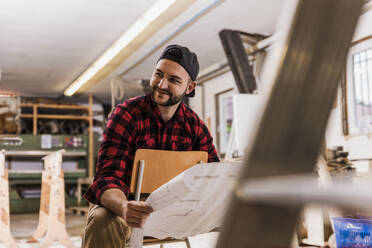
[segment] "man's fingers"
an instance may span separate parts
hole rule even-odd
[[[126,203],[125,210],[123,216],[127,224],[132,227],[143,227],[143,226],[150,215],[151,212],[153,212],[153,209],[145,204],[145,202],[130,201]]]
[[[148,213],[148,214],[153,212],[153,209],[149,206],[148,206],[143,202],[130,201],[129,203],[128,201],[128,205],[127,205],[129,209],[133,209],[138,211],[141,212]]]
[[[127,216],[134,216],[134,217],[143,219],[144,218],[149,218],[147,217],[151,214],[144,212],[139,211],[132,209],[131,209],[127,212]]]
[[[141,227],[141,228],[145,225],[146,219],[140,220],[139,222],[136,218],[135,220],[128,219],[126,222],[128,226],[133,227]]]
[[[131,222],[127,221],[127,225],[131,227],[137,228],[141,228],[143,226],[140,224],[135,222]]]
[[[147,217],[141,218],[143,219],[131,216],[129,217],[128,217],[126,221],[132,223],[136,223],[141,225],[142,226],[144,225],[147,220]]]
[[[135,216],[127,216],[126,222],[127,220],[127,222],[136,223],[141,223],[142,221],[142,219]]]

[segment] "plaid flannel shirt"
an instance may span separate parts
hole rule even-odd
[[[121,189],[128,196],[134,158],[136,150],[141,148],[167,150],[182,151],[208,151],[208,162],[218,162],[219,160],[215,148],[213,144],[213,140],[206,126],[200,118],[191,109],[181,102],[173,117],[169,121],[165,123],[161,116],[159,109],[153,101],[149,92],[147,95],[130,99],[117,106],[112,113],[108,121],[103,137],[103,141],[99,149],[95,176],[94,181],[84,196],[89,201],[96,204],[100,204],[100,197],[105,190],[113,188]]]

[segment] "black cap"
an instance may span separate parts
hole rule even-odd
[[[191,79],[191,80],[195,81],[198,75],[199,71],[199,65],[198,60],[196,54],[192,52],[186,47],[185,47],[178,45],[168,45],[164,50],[157,62],[163,59],[168,59],[173,61],[181,65],[188,73]],[[192,97],[195,95],[195,89],[190,93],[185,96]]]

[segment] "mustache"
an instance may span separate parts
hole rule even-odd
[[[155,86],[153,89],[154,90],[160,91],[159,92],[164,94],[171,95],[171,93],[167,90],[160,89],[160,88]]]

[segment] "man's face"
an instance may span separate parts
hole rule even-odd
[[[157,64],[150,81],[150,91],[153,99],[158,105],[163,106],[171,106],[179,103],[184,95],[190,93],[195,87],[196,83],[191,81],[190,77],[185,69],[177,63],[171,60],[165,59],[161,59]]]

